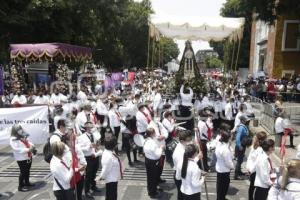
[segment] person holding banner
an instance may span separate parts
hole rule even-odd
[[[24,132],[23,128],[19,124],[18,126],[17,124],[13,126],[11,130],[10,145],[13,150],[14,157],[18,164],[20,170],[19,181],[18,191],[25,192],[26,192],[30,189],[27,187],[31,187],[35,185],[29,182],[30,174],[30,170],[32,162],[32,156],[37,153],[35,147],[27,138],[29,135]]]

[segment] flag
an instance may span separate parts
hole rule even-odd
[[[71,138],[72,142],[71,150],[72,156],[72,168],[74,172],[74,174],[72,178],[70,183],[71,187],[71,188],[75,188],[76,184],[81,180],[81,176],[80,172],[75,172],[75,168],[78,168],[78,159],[77,154],[75,148],[75,141],[76,137],[74,133],[73,133]]]

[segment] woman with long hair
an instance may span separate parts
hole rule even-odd
[[[181,178],[182,182],[180,190],[181,190],[183,196],[183,200],[200,200],[201,198],[201,187],[204,181],[204,177],[201,175],[201,171],[198,166],[197,161],[198,155],[198,149],[195,144],[188,144],[185,148],[185,152],[183,158],[182,164],[180,169],[180,166],[176,171],[176,179]]]
[[[229,142],[231,135],[229,131],[227,131],[221,130],[221,137],[219,140],[220,144],[216,146],[215,154],[216,152],[216,158],[217,162],[216,163],[217,179],[217,183],[216,187],[217,191],[217,200],[225,200],[226,194],[227,194],[230,182],[230,172],[233,168],[234,170],[233,158],[233,154],[230,147]]]
[[[276,187],[275,185],[270,189],[268,197],[268,200],[275,200],[273,199],[280,200],[296,200],[300,199],[300,160],[298,159],[293,159],[288,162],[288,164],[284,167],[283,171],[282,182],[280,187]]]
[[[254,185],[255,186],[254,199],[255,200],[266,200],[268,196],[268,193],[270,188],[274,183],[271,179],[271,175],[274,171],[273,165],[271,160],[269,156],[273,153],[275,144],[274,140],[270,139],[266,139],[268,140],[263,141],[261,145],[263,152],[258,155],[257,162],[256,167],[255,165],[256,175]]]
[[[249,200],[253,200],[254,186],[254,184],[256,173],[255,169],[258,155],[260,155],[263,151],[261,147],[262,142],[267,138],[267,136],[266,132],[262,131],[262,132],[255,133],[257,134],[253,137],[253,140],[250,152],[248,156],[247,161],[246,167],[249,175],[250,175],[250,184],[248,192],[248,198]]]

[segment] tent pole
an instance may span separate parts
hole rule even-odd
[[[239,39],[238,49],[236,59],[235,67],[235,71],[237,71],[237,67],[239,56],[241,43],[241,39]]]
[[[150,32],[150,26],[149,24],[148,35],[148,45],[147,49],[148,47],[147,52],[147,67],[146,65],[147,68],[148,73],[149,71],[149,66],[150,52],[150,37],[151,39]]]
[[[158,52],[158,57],[159,55],[158,60],[158,66],[160,69],[161,65],[161,44],[159,40],[159,44],[158,49],[159,47]]]
[[[152,72],[153,71],[154,65],[154,57],[155,43],[155,38],[153,38],[152,43],[152,55],[151,68]]]
[[[235,40],[233,43],[233,49],[231,63],[230,70],[232,71],[233,70],[233,66],[235,54]]]

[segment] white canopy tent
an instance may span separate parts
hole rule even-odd
[[[220,17],[214,18],[196,17],[182,16],[160,15],[152,15],[150,21],[150,36],[158,39],[160,35],[176,39],[191,40],[201,40],[208,41],[212,40],[216,41],[220,41],[226,38],[236,41],[240,40],[242,38],[243,28],[245,20],[244,18],[226,18]]]

